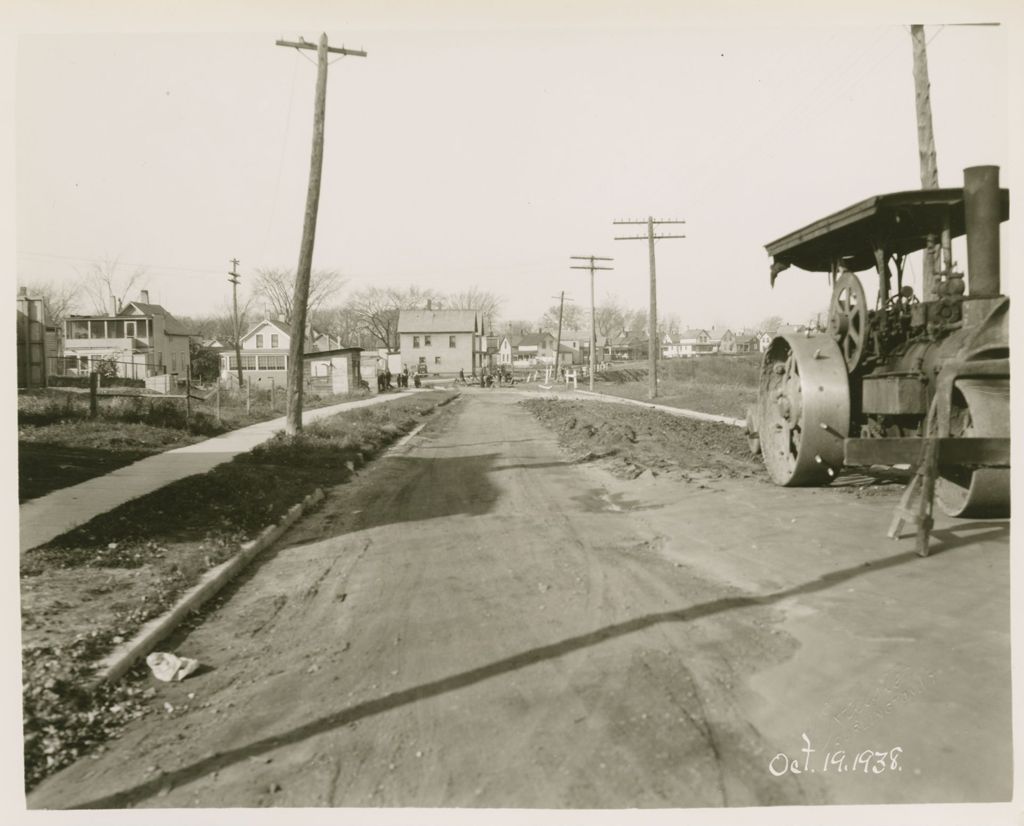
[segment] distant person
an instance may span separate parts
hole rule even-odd
[[[381,371],[377,371],[377,384],[378,392],[383,392],[384,388],[384,375]]]
[[[464,385],[466,385],[466,381],[464,373],[464,369],[460,368],[459,373],[459,382]]]
[[[403,365],[402,376],[402,385],[404,388],[408,388],[408,384],[409,370],[407,365]]]
[[[384,374],[385,380],[385,389],[388,390],[392,389],[391,383],[392,375],[389,367],[387,367]]]

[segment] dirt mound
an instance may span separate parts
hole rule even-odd
[[[695,481],[725,477],[766,477],[762,464],[750,456],[743,430],[730,426],[681,418],[660,412],[624,405],[544,399],[533,399],[522,402],[538,419],[558,433],[560,442],[576,461],[603,460],[612,472],[621,477],[634,478],[649,470],[655,475],[666,473],[683,479]]]

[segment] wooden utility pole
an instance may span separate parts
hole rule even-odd
[[[922,189],[939,189],[936,152],[933,133],[925,33],[923,25],[911,25],[911,34],[913,45],[913,70],[915,85],[916,110],[921,184]],[[922,299],[927,300],[932,298],[936,279],[938,247],[931,241],[924,252],[922,272]]]
[[[590,299],[591,311],[589,367],[589,389],[592,393],[594,389],[594,374],[596,370],[596,335],[595,312],[594,277],[594,270],[610,270],[614,268],[595,265],[594,261],[612,261],[612,258],[592,256],[571,256],[571,260],[585,260],[590,262],[587,266],[571,265],[572,269],[585,269],[590,271]]]
[[[243,377],[241,361],[240,342],[240,332],[237,297],[237,288],[239,281],[239,276],[236,271],[239,262],[237,258],[231,259],[232,269],[229,275],[229,281],[232,285],[233,299],[233,320],[236,363],[239,385],[240,391],[243,384]]]
[[[558,330],[556,340],[556,352],[554,365],[556,380],[558,375],[560,355],[562,323],[565,299],[565,294],[562,290],[559,297],[560,302],[559,307],[559,315]]]
[[[286,432],[292,435],[302,430],[303,369],[304,342],[309,288],[322,170],[328,60],[328,53],[365,57],[365,51],[329,47],[326,33],[322,33],[317,47],[304,41],[294,42],[278,40],[275,45],[309,50],[316,49],[318,55],[311,162],[302,238],[294,291],[287,382],[288,386]]]
[[[654,229],[655,225],[670,224],[684,224],[685,221],[656,220],[650,217],[645,221],[613,221],[617,225],[638,225],[647,224],[647,235],[616,237],[615,240],[647,240],[649,248],[650,288],[649,322],[648,326],[649,340],[649,398],[654,399],[657,395],[657,363],[660,344],[657,333],[656,267],[655,262],[655,240],[679,238],[685,238],[685,235],[655,235]]]

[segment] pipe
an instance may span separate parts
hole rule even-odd
[[[969,294],[973,297],[995,297],[1000,295],[1000,211],[999,166],[976,166],[964,169],[965,227],[966,231],[969,280]]]

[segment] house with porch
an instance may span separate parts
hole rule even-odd
[[[239,344],[243,381],[278,386],[285,385],[289,361],[291,334],[290,325],[278,319],[267,318],[252,326],[241,338]],[[303,348],[304,356],[304,370],[309,374],[310,368],[306,357],[312,354],[321,353],[349,352],[361,348],[343,348],[339,339],[308,326]],[[220,352],[222,380],[238,382],[237,360],[234,348],[228,348]]]
[[[715,352],[715,346],[708,331],[701,328],[691,328],[681,332],[678,339],[679,352],[682,357],[695,357],[709,355]]]
[[[166,374],[185,376],[190,356],[190,340],[196,333],[187,329],[161,305],[150,303],[148,291],[142,290],[138,299],[118,307],[112,297],[110,314],[71,315],[64,322],[64,352],[59,366],[65,373],[88,373],[101,362],[114,363],[119,377],[143,379],[152,376]]]

